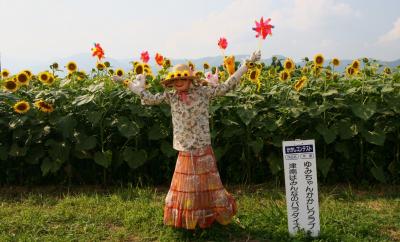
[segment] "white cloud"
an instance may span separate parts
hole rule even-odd
[[[398,40],[400,40],[400,16],[394,23],[392,29],[383,35],[379,37],[378,42],[383,44],[386,43]]]

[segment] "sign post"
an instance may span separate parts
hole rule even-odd
[[[293,235],[300,230],[310,232],[311,236],[318,236],[320,231],[319,209],[318,194],[317,178],[316,161],[315,142],[314,140],[297,140],[293,141],[284,141],[282,142],[285,177],[286,197],[287,205],[288,225],[289,233]]]

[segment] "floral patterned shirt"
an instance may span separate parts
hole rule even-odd
[[[177,91],[173,92],[165,91],[162,93],[152,94],[145,90],[140,93],[142,105],[156,105],[162,103],[166,103],[170,105],[171,109],[173,128],[173,148],[179,151],[189,151],[203,147],[211,144],[209,124],[209,113],[208,109],[210,100],[217,96],[222,96],[236,87],[240,80],[241,79],[233,75],[226,81],[216,86],[193,86],[192,84],[187,93],[187,98],[185,103],[182,99]]]

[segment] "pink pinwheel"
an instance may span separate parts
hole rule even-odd
[[[148,52],[149,51],[144,51],[146,52],[142,52],[141,55],[141,60],[145,63],[147,63],[148,62],[150,58]]]
[[[272,28],[274,28],[274,26],[269,24],[269,23],[271,20],[269,17],[265,22],[262,16],[259,22],[255,21],[256,27],[252,28],[253,30],[257,32],[256,38],[262,37],[262,39],[265,39],[268,35],[272,35]]]
[[[223,50],[227,48],[228,43],[226,38],[222,37],[221,37],[218,42],[218,46],[222,49],[223,49]]]

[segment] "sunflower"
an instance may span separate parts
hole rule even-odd
[[[34,103],[34,106],[41,111],[46,113],[50,113],[54,111],[54,109],[52,105],[47,103],[42,100],[39,100]]]
[[[130,82],[130,80],[129,79],[125,79],[123,82],[123,84],[125,87],[129,87],[128,86]]]
[[[300,91],[304,86],[307,83],[308,79],[306,76],[302,76],[301,79],[298,80],[294,85],[294,87],[296,91]]]
[[[355,73],[356,72],[355,69],[350,66],[349,65],[346,69],[346,75],[349,76],[353,76]]]
[[[207,70],[210,68],[210,65],[206,62],[203,63],[203,67],[206,71]]]
[[[204,75],[203,71],[196,71],[195,74],[196,77],[200,78],[204,77]]]
[[[138,63],[135,67],[135,74],[143,74],[144,70],[144,66],[142,64]]]
[[[144,70],[144,72],[149,75],[152,75],[152,71],[150,67],[146,67],[145,65]]]
[[[324,62],[324,58],[322,54],[318,54],[314,56],[314,62],[316,66],[322,66]]]
[[[337,58],[333,58],[332,61],[333,66],[339,66],[340,64],[340,60]]]
[[[321,72],[322,66],[314,66],[312,70],[312,73],[316,76],[318,76]]]
[[[295,69],[295,65],[292,59],[288,58],[284,61],[284,69],[290,72]]]
[[[114,75],[115,71],[114,70],[110,68],[109,70],[108,68],[108,72],[110,75]]]
[[[134,61],[133,63],[133,67],[135,67],[139,64],[141,63],[137,61]]]
[[[29,78],[28,74],[24,73],[26,72],[21,72],[17,75],[16,79],[18,84],[21,85],[29,85]]]
[[[30,104],[28,102],[24,101],[20,101],[15,104],[14,104],[13,108],[15,112],[22,114],[28,112],[30,108]]]
[[[4,88],[9,91],[14,92],[18,90],[19,88],[19,86],[17,82],[13,80],[8,80],[4,82]]]
[[[43,83],[47,83],[48,79],[49,81],[50,73],[46,71],[44,72],[42,72],[38,74],[38,76],[39,80]]]
[[[124,70],[119,68],[120,69],[116,69],[115,74],[116,72],[116,75],[120,77],[124,75]]]
[[[77,79],[80,81],[86,78],[87,76],[86,72],[83,70],[81,70],[77,72]]]
[[[1,76],[2,78],[6,78],[9,77],[10,73],[9,70],[5,69],[1,71]]]
[[[325,73],[326,78],[327,80],[331,80],[332,76],[332,72],[330,70],[326,70]]]
[[[171,63],[170,59],[164,58],[163,64],[163,68],[167,68],[171,67]]]
[[[261,86],[261,83],[259,78],[261,71],[260,69],[256,68],[253,69],[249,71],[251,72],[248,73],[248,77],[253,83],[257,84],[257,91],[259,91]]]
[[[48,82],[44,82],[48,85],[49,85],[53,84],[55,80],[54,76],[50,73],[48,73],[49,77],[47,81]]]
[[[97,62],[96,67],[97,69],[101,71],[105,69],[106,67],[106,65],[105,64],[101,62]]]
[[[188,61],[188,65],[189,67],[192,71],[195,70],[195,65],[190,61]]]
[[[286,81],[289,77],[290,79],[290,73],[288,71],[284,70],[279,73],[279,79],[282,81]]]
[[[358,71],[360,67],[360,61],[358,60],[354,60],[351,65],[352,68],[356,71]]]
[[[69,72],[75,72],[77,69],[77,64],[75,62],[71,61],[67,63],[66,67]]]
[[[50,68],[53,69],[57,70],[59,66],[58,63],[54,62],[51,66],[50,64]]]
[[[385,67],[383,71],[384,73],[390,75],[391,73],[391,69],[389,67]]]
[[[110,63],[111,62],[107,61],[105,63],[104,61],[104,66],[108,68],[110,67]]]
[[[304,76],[305,75],[309,73],[310,71],[310,67],[306,66],[304,66],[303,68],[302,66],[301,72]]]

